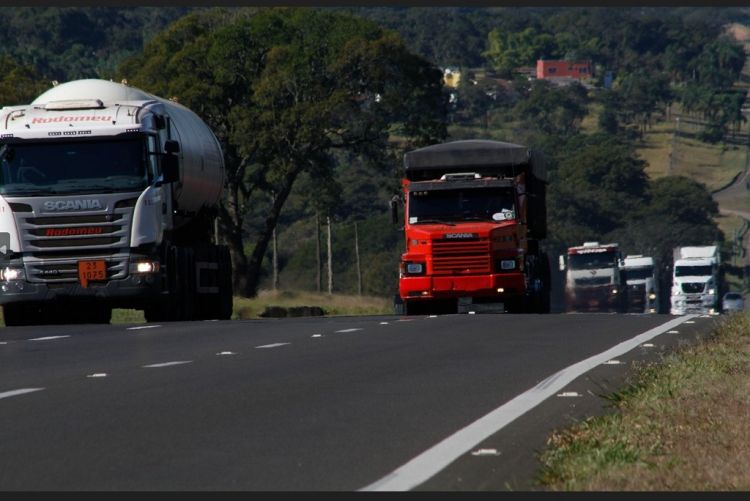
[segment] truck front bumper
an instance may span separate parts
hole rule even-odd
[[[674,315],[695,314],[718,314],[717,302],[718,298],[714,295],[697,295],[687,295],[673,296],[671,299],[671,305],[670,314]]]
[[[0,282],[0,305],[21,302],[39,302],[62,301],[68,302],[81,301],[92,301],[103,302],[113,307],[128,308],[142,306],[157,297],[161,292],[161,280],[159,276],[130,275],[123,279],[104,282],[89,283],[86,289],[78,283],[67,283],[54,285],[16,280]]]
[[[495,298],[499,301],[523,296],[526,292],[525,277],[520,273],[455,276],[418,276],[402,277],[399,282],[399,292],[401,297],[406,300],[431,299],[443,299],[464,297],[483,298]]]

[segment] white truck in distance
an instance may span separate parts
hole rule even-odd
[[[635,255],[628,255],[622,260],[621,268],[626,289],[627,303],[627,311],[638,313],[657,313],[659,293],[657,269],[653,258],[649,256]]]
[[[232,310],[231,265],[227,247],[214,242],[214,223],[225,177],[223,154],[215,135],[197,115],[184,106],[119,83],[88,78],[61,84],[43,93],[30,104],[3,107],[0,111],[0,282],[0,297],[6,325],[84,322],[109,323],[112,308],[143,309],[147,321],[230,318]]]
[[[693,246],[677,247],[673,249],[673,275],[671,293],[671,305],[670,314],[679,315],[692,313],[705,314],[717,314],[719,310],[720,260],[718,246],[713,245],[709,246]]]

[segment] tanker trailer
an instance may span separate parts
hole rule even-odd
[[[231,267],[228,249],[214,240],[214,223],[225,177],[223,154],[215,135],[195,113],[180,104],[120,83],[95,79],[66,82],[47,90],[28,105],[5,106],[0,111],[0,297],[6,325],[83,322],[109,323],[113,307],[143,310],[147,321],[157,321],[230,318],[232,310]]]

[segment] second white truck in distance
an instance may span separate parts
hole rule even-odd
[[[634,313],[657,313],[659,308],[659,291],[657,270],[653,257],[640,255],[628,255],[621,261],[621,269],[626,288],[627,306],[627,311]]]

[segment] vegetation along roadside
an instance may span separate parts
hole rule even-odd
[[[641,367],[629,385],[620,392],[611,396],[615,412],[583,421],[565,430],[558,430],[549,436],[547,449],[540,454],[541,468],[538,480],[544,489],[555,491],[738,491],[750,489],[750,472],[746,467],[750,459],[750,428],[746,425],[750,407],[750,317],[746,312],[725,317],[720,321],[709,339],[666,356],[662,361]]]

